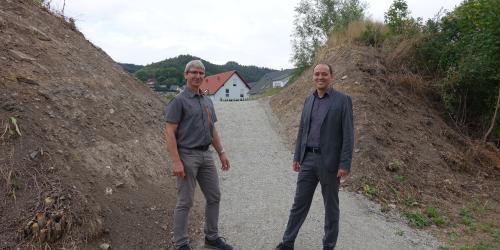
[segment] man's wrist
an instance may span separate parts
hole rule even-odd
[[[225,153],[225,151],[223,147],[219,152],[218,150],[218,155],[220,156]]]

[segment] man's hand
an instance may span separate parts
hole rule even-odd
[[[349,172],[341,168],[339,168],[337,175],[337,177],[344,177],[348,176]]]
[[[222,170],[224,171],[228,171],[230,168],[230,164],[228,159],[225,153],[223,153],[219,155],[220,161],[222,166]]]
[[[185,177],[184,164],[180,161],[173,163],[173,176]]]
[[[293,171],[298,172],[299,172],[300,168],[300,165],[298,161],[293,161],[292,167]]]

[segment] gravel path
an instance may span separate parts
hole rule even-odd
[[[220,173],[222,196],[220,216],[220,233],[237,249],[273,249],[280,241],[286,224],[293,199],[297,174],[291,170],[292,154],[274,127],[276,123],[266,101],[248,101],[244,102],[217,102],[215,106],[219,121],[217,124],[225,149],[228,154],[232,167],[229,172]],[[392,249],[396,250],[407,249],[437,249],[439,244],[435,239],[422,231],[417,231],[410,228],[396,215],[381,214],[379,206],[359,195],[340,191],[341,223],[337,249]],[[316,191],[312,206],[307,219],[302,227],[295,244],[295,249],[322,249],[324,210],[319,187]]]

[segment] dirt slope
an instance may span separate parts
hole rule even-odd
[[[57,246],[84,248],[107,242],[115,249],[165,248],[170,246],[170,219],[175,201],[174,179],[169,176],[168,160],[161,132],[161,115],[164,103],[145,86],[123,71],[109,56],[86,40],[83,35],[61,17],[57,17],[28,0],[2,0],[0,7],[0,177],[0,248],[43,246],[48,242]],[[38,230],[31,221],[38,211]],[[22,136],[15,131],[16,123]]]
[[[472,143],[448,126],[432,102],[432,96],[428,95],[420,84],[424,82],[418,77],[393,73],[386,57],[374,48],[352,45],[342,47],[330,48],[321,61],[331,64],[334,70],[334,88],[348,94],[353,98],[356,140],[352,176],[343,184],[350,190],[363,192],[368,196],[382,203],[384,209],[397,206],[406,211],[418,211],[422,213],[429,207],[438,208],[441,214],[445,216],[446,225],[453,225],[461,222],[460,210],[475,202],[486,205],[485,213],[476,219],[480,221],[499,221],[497,209],[500,195],[500,152],[495,148]],[[287,130],[290,144],[294,143],[304,99],[313,90],[312,71],[308,70],[294,83],[272,98],[271,103],[274,111]]]

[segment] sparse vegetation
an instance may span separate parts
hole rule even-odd
[[[405,212],[404,215],[407,219],[410,225],[418,228],[422,228],[426,227],[430,225],[430,222],[428,218],[421,213],[417,211],[415,212]]]
[[[16,118],[14,117],[9,117],[10,118],[6,121],[3,121],[3,125],[4,124],[2,127],[4,128],[2,134],[0,135],[0,139],[4,139],[6,135],[9,136],[14,136],[16,135],[20,137],[22,134]]]
[[[375,198],[373,197],[377,196],[378,192],[376,188],[368,184],[365,184],[363,190],[364,188],[364,193],[367,197],[371,198]]]
[[[394,179],[400,182],[403,182],[406,178],[406,177],[401,175],[398,175],[394,176]]]
[[[432,207],[428,207],[426,210],[426,214],[431,220],[434,224],[438,226],[442,226],[445,225],[446,221],[446,220],[441,214],[437,208]]]

